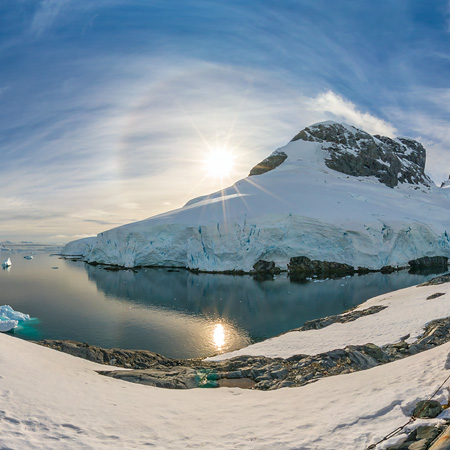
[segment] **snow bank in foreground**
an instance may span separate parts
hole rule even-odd
[[[196,448],[273,450],[278,449],[362,449],[405,422],[416,401],[430,395],[449,373],[444,367],[450,348],[449,344],[391,364],[366,371],[324,379],[305,387],[266,392],[231,389],[173,391],[137,385],[100,376],[95,373],[101,366],[0,334],[1,391],[0,447],[18,450],[23,448],[44,449],[142,449],[150,447],[161,449]]]
[[[416,402],[429,396],[450,373],[447,363],[450,343],[401,360],[365,371],[322,379],[310,385],[267,392],[224,388],[209,390],[196,389],[183,391],[167,390],[134,384],[98,375],[95,371],[105,367],[5,335],[0,335],[0,448],[19,449],[140,449],[148,448],[169,449],[185,448],[263,450],[284,449],[340,449],[344,450],[363,449],[406,422]],[[423,323],[435,316],[448,316],[450,309],[448,285],[406,289],[371,300],[364,305],[381,302],[390,306],[381,313],[356,320],[366,324],[352,331],[362,335],[340,337],[335,347],[345,343],[383,340],[381,336],[390,327],[382,325],[384,321],[401,326],[403,331],[418,333],[419,321],[414,319],[409,328],[407,322],[418,315]],[[305,334],[313,347],[319,345],[316,336],[325,336],[333,326]],[[277,343],[279,354],[283,354],[285,343],[281,336],[265,343],[274,350]],[[444,296],[431,300],[425,298],[435,292],[446,292]],[[309,345],[306,339],[300,343],[297,353],[303,352]],[[450,395],[446,386],[437,398],[443,400]],[[396,319],[399,314],[406,314],[406,319]],[[396,308],[397,300],[404,308]],[[434,313],[426,317],[428,308]],[[393,338],[393,333],[384,340]]]

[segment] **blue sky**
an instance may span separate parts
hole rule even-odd
[[[284,145],[302,128],[320,120],[341,120],[369,131],[392,136],[407,136],[420,140],[428,150],[427,171],[438,184],[450,174],[449,142],[450,108],[450,7],[448,1],[390,0],[241,1],[233,0],[96,0],[0,0],[0,140],[2,189],[0,193],[0,239],[63,242],[178,207],[197,195],[207,194],[246,176],[251,167],[278,147]],[[235,154],[235,169],[229,177],[221,180],[207,175],[203,162],[209,151],[225,146]]]

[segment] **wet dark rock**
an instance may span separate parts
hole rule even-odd
[[[270,171],[282,164],[287,158],[287,154],[281,151],[276,151],[252,168],[249,174],[249,176],[259,175]]]
[[[324,123],[307,127],[295,136],[292,141],[300,140],[323,143],[322,148],[329,154],[324,163],[331,169],[353,176],[375,177],[382,183],[391,188],[396,187],[399,183],[420,184],[431,187],[432,182],[424,172],[426,156],[426,152],[423,146],[414,140],[402,138],[393,139],[377,135],[372,136],[364,131],[354,128],[350,129],[338,123]]]
[[[442,406],[438,401],[434,400],[424,400],[418,402],[415,407],[413,412],[413,416],[419,418],[434,418],[438,416],[442,411]]]

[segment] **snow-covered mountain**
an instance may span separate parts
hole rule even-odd
[[[81,254],[87,261],[119,265],[129,267],[145,265],[186,267],[209,271],[241,270],[249,271],[258,260],[274,261],[280,268],[285,269],[291,257],[306,256],[312,259],[340,262],[375,269],[388,265],[406,265],[408,261],[419,257],[440,255],[450,257],[450,190],[437,187],[424,172],[426,153],[422,145],[411,139],[373,136],[354,127],[334,122],[323,122],[304,129],[285,146],[277,150],[252,169],[248,177],[221,191],[191,200],[182,208],[100,233],[97,237],[70,242],[62,252],[68,255]]]

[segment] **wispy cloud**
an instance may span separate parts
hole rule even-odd
[[[280,85],[278,74],[188,59],[175,61],[152,59],[139,59],[122,64],[127,70],[107,83],[82,91],[67,91],[58,104],[47,104],[47,111],[28,112],[27,121],[44,120],[47,125],[13,135],[5,150],[12,152],[1,172],[10,192],[41,205],[50,205],[60,216],[60,222],[73,235],[80,229],[96,233],[107,227],[145,218],[167,210],[168,206],[179,207],[192,198],[213,192],[247,175],[250,168],[276,148],[286,143],[303,127],[319,121],[339,118],[368,131],[391,135],[394,127],[370,114],[361,112],[354,104],[332,91],[312,97],[302,93],[288,84]],[[203,162],[211,148],[229,148],[235,154],[236,168],[232,178],[222,182],[206,177]],[[63,102],[71,104],[71,111],[58,117]]]
[[[328,91],[319,95],[308,102],[311,110],[319,112],[321,114],[329,114],[338,121],[343,121],[360,128],[372,134],[378,134],[395,137],[397,131],[395,127],[386,121],[376,117],[369,113],[359,111],[355,104],[343,98],[339,95],[332,91]]]
[[[417,140],[423,144],[427,150],[427,171],[438,185],[450,175],[450,145],[448,132],[450,125],[450,88],[442,88],[423,86],[412,87],[403,95],[404,107],[392,106],[386,108],[386,112],[398,126],[404,134]]]
[[[328,119],[344,121],[372,133],[394,136],[399,133],[422,139],[430,148],[429,166],[438,176],[446,169],[445,136],[448,118],[448,36],[442,16],[442,7],[384,0],[363,5],[351,0],[336,3],[319,1],[277,2],[250,0],[246,2],[171,1],[105,0],[78,3],[71,0],[22,1],[0,3],[0,27],[3,33],[0,55],[0,133],[2,197],[24,200],[0,212],[17,219],[13,226],[25,233],[37,232],[55,235],[95,234],[111,224],[139,220],[183,204],[191,198],[218,190],[224,184],[205,176],[202,162],[209,150],[225,146],[235,152],[236,170],[227,184],[247,175],[249,169],[276,148],[288,142],[303,127]],[[17,218],[30,210],[34,227]],[[38,217],[49,217],[46,232],[43,223]],[[440,86],[439,93],[425,89],[431,86]]]
[[[70,0],[41,0],[36,12],[32,20],[31,27],[31,32],[37,36],[41,35],[45,31],[50,28],[57,19],[62,9],[69,4]]]

